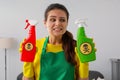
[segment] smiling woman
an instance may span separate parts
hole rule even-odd
[[[76,50],[76,42],[73,38],[72,32],[71,34],[67,29],[69,16],[69,13],[67,9],[64,5],[58,3],[54,3],[49,5],[45,12],[44,18],[44,24],[47,29],[49,34],[48,37],[43,38],[36,40],[36,44],[37,50],[34,61],[32,62],[24,62],[23,69],[23,80],[88,80],[88,63],[81,63],[80,58],[79,60],[78,54]],[[21,45],[20,48],[22,48],[23,45]],[[24,43],[23,41],[22,43]],[[19,49],[21,50],[23,49]]]

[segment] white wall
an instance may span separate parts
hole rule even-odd
[[[93,37],[96,44],[97,50],[97,60],[93,62],[90,63],[90,69],[95,70],[97,70],[104,74],[106,80],[111,80],[111,69],[110,58],[120,58],[119,50],[120,40],[120,35],[119,37],[120,31],[120,14],[120,1],[118,0],[0,0],[0,37],[11,37],[15,38],[16,42],[15,43],[16,47],[12,49],[8,49],[7,52],[7,76],[8,80],[16,80],[17,75],[22,71],[22,63],[20,60],[20,56],[18,50],[20,41],[27,36],[27,31],[24,30],[25,24],[25,20],[26,18],[31,19],[35,19],[39,21],[39,23],[37,26],[37,38],[39,38],[43,37],[47,35],[47,32],[43,24],[43,16],[44,10],[50,3],[57,2],[64,4],[68,9],[70,13],[70,21],[68,29],[73,33],[75,38],[76,38],[77,25],[74,24],[75,20],[79,18],[86,18],[89,20],[87,21],[88,27],[86,28],[86,32],[88,36],[89,37]],[[0,80],[4,80],[4,49],[0,49]]]

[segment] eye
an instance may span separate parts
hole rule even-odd
[[[67,20],[63,19],[60,19],[60,22],[65,22]]]
[[[55,22],[57,20],[55,18],[51,18],[50,20],[51,22]]]

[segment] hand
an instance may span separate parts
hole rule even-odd
[[[26,40],[26,38],[24,38],[20,44],[19,51],[20,52],[22,52],[22,47]]]
[[[95,53],[97,50],[95,47],[96,46],[94,42],[93,42],[94,46]],[[91,37],[92,41],[93,41],[94,41],[93,37],[92,39]]]

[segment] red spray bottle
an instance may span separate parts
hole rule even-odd
[[[22,48],[21,61],[26,62],[33,62],[34,60],[35,55],[36,51],[36,35],[35,26],[37,23],[37,21],[33,20],[26,20],[27,25],[26,25],[25,29],[28,29],[26,28],[30,27],[29,34],[28,32],[28,37],[26,38],[22,44]]]

